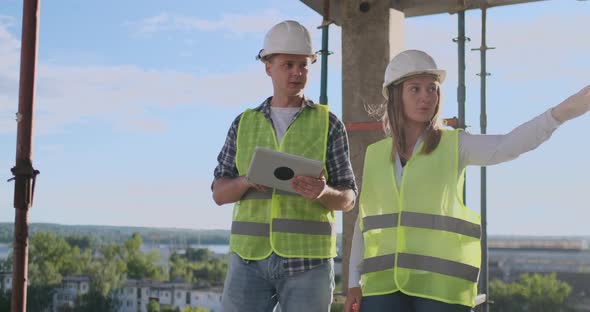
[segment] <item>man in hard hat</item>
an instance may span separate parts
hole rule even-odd
[[[218,205],[235,202],[230,241],[231,256],[222,299],[223,311],[271,311],[278,304],[283,312],[296,311],[329,311],[334,287],[333,259],[336,255],[335,210],[350,211],[354,206],[357,190],[350,161],[347,135],[343,124],[329,109],[327,105],[319,105],[304,96],[309,66],[315,59],[308,30],[298,22],[287,20],[272,27],[265,37],[264,46],[256,58],[264,63],[266,73],[273,82],[273,95],[256,108],[247,110],[238,116],[231,125],[224,145],[218,157],[218,165],[214,170],[213,197]],[[286,194],[249,182],[245,176],[256,146],[263,147],[322,161],[325,174],[319,177],[296,176],[291,184],[297,194]]]

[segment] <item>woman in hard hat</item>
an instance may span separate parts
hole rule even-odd
[[[438,69],[433,59],[423,51],[409,50],[399,53],[389,64],[385,72],[383,93],[386,99],[383,122],[388,137],[367,147],[358,215],[351,250],[349,288],[345,307],[346,311],[355,311],[360,306],[361,312],[392,311],[437,312],[442,311],[469,311],[474,306],[481,260],[480,238],[481,232],[479,215],[465,207],[462,200],[463,176],[465,167],[469,165],[487,166],[511,160],[543,143],[561,123],[590,111],[590,85],[584,88],[555,107],[527,122],[505,135],[473,135],[459,130],[443,130],[440,125],[441,97],[440,84],[444,81],[445,71]]]

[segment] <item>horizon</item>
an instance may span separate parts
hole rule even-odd
[[[43,225],[48,225],[70,227],[94,227],[117,228],[134,228],[151,229],[162,230],[185,231],[221,231],[228,232],[232,229],[227,229],[219,228],[215,229],[205,228],[170,228],[154,227],[146,226],[124,225],[111,225],[89,224],[63,224],[55,223],[37,222],[33,222],[28,224],[30,226],[42,224]],[[547,239],[554,238],[558,239],[561,238],[581,238],[590,240],[590,235],[539,235],[521,234],[523,235],[515,234],[488,234],[488,238],[509,237],[515,237],[524,238],[528,237],[533,238],[543,238]],[[8,225],[14,224],[10,222],[0,222],[0,226],[5,224]],[[342,235],[342,232],[337,232],[338,235]]]

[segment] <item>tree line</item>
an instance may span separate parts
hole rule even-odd
[[[198,283],[203,286],[214,285],[221,285],[227,270],[227,258],[215,258],[210,250],[187,248],[184,253],[174,253],[166,265],[160,265],[160,255],[155,251],[146,253],[139,251],[144,239],[137,232],[122,243],[99,244],[92,236],[69,236],[63,237],[47,231],[34,233],[30,240],[29,248],[27,306],[30,311],[45,311],[51,304],[55,289],[60,286],[64,276],[73,275],[89,276],[90,288],[88,293],[78,299],[73,309],[64,307],[61,311],[116,311],[118,304],[110,292],[122,287],[126,279],[144,279],[156,281],[175,281],[191,283]],[[0,311],[10,311],[10,293],[0,289]],[[12,265],[12,254],[5,261],[0,261],[0,271],[10,272]]]
[[[98,243],[122,243],[129,237],[134,234],[140,235],[146,244],[176,244],[180,245],[209,244],[229,244],[229,230],[204,230],[153,228],[145,227],[117,226],[85,225],[65,225],[46,223],[31,223],[29,231],[31,236],[39,232],[52,232],[58,236],[67,237],[73,236],[90,237]],[[0,223],[0,243],[11,244],[14,240],[14,223]]]

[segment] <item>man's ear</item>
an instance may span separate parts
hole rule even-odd
[[[267,60],[264,62],[265,66],[265,70],[267,75],[270,76],[271,76],[271,72],[270,69],[272,65],[270,60]]]

